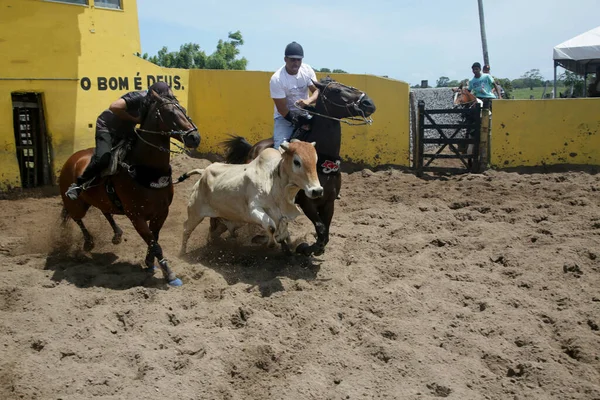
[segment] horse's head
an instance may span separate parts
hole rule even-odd
[[[376,108],[371,98],[363,92],[357,89],[335,81],[329,77],[325,77],[319,82],[313,82],[320,92],[318,102],[320,101],[325,112],[328,116],[336,118],[361,117],[365,122],[370,123],[369,116],[375,112]]]
[[[454,97],[453,102],[455,106],[468,106],[473,105],[477,102],[477,98],[466,88],[459,88],[454,91]]]
[[[185,108],[181,106],[176,98],[172,95],[165,95],[161,96],[151,89],[148,94],[150,103],[147,114],[142,124],[142,128],[147,131],[154,131],[161,134],[166,133],[170,136],[184,143],[187,148],[197,148],[200,144],[200,135],[197,128],[192,121],[187,115]]]

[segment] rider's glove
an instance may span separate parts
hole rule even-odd
[[[290,125],[293,126],[294,124],[293,118],[292,117],[291,112],[288,112],[284,117],[284,119],[288,121],[289,123],[290,121]]]

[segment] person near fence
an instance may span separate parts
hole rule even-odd
[[[589,85],[588,92],[588,96],[591,97],[600,97],[600,66],[596,67],[595,80]]]
[[[483,74],[487,74],[491,76],[496,85],[492,90],[492,93],[499,99],[505,98],[505,92],[503,88],[500,84],[497,83],[498,81],[491,73],[490,71],[491,69],[489,64],[485,64],[482,69]],[[496,87],[499,88],[500,92],[497,91]]]
[[[313,82],[317,80],[314,70],[307,64],[303,64],[304,51],[301,45],[296,42],[291,42],[285,47],[284,58],[285,64],[274,73],[270,80],[270,93],[274,103],[274,148],[278,149],[282,142],[290,140],[294,127],[294,120],[299,116],[309,116],[303,109],[317,100],[319,92]]]
[[[491,100],[496,98],[492,91],[495,87],[497,93],[500,93],[500,90],[494,81],[491,75],[482,73],[481,63],[475,62],[472,66],[472,71],[474,76],[469,82],[468,88],[475,96],[483,101],[483,107],[491,110]]]

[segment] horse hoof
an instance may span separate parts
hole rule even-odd
[[[178,287],[183,285],[183,282],[178,278],[175,279],[167,283],[169,284],[169,285],[174,287]]]
[[[324,248],[321,248],[317,250],[313,253],[315,256],[319,256],[323,254],[324,254],[325,250]]]
[[[112,243],[116,245],[121,243],[122,241],[122,235],[114,235],[112,239]]]
[[[91,251],[94,247],[94,242],[92,241],[85,241],[83,247],[84,251],[88,251],[87,252]]]

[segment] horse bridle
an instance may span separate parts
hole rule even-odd
[[[470,108],[477,102],[477,98],[475,96],[473,100],[461,103],[455,104],[457,103],[454,104],[454,108],[456,108],[460,106],[464,108]],[[464,96],[464,95],[461,91],[455,93],[454,103],[455,102],[459,96]]]
[[[162,117],[160,110],[163,107],[167,105],[174,105],[185,117],[192,126],[193,127],[185,131],[177,131],[173,130],[169,131],[152,131],[139,128],[135,129],[136,134],[141,141],[150,146],[164,152],[177,153],[178,152],[155,145],[147,141],[140,136],[139,133],[147,133],[161,136],[178,137],[183,140],[183,137],[193,132],[197,132],[197,128],[191,119],[186,113],[181,105],[176,101],[170,101],[158,104],[155,108],[155,112],[159,120],[166,125],[166,123]],[[185,148],[174,142],[170,142],[184,152]]]
[[[317,115],[329,119],[355,126],[360,125],[372,125],[372,118],[367,118],[364,113],[364,111],[360,108],[360,104],[366,95],[366,93],[361,91],[358,100],[348,104],[338,104],[332,101],[326,96],[326,92],[330,85],[334,83],[346,88],[357,91],[359,89],[336,82],[331,81],[327,83],[320,96],[322,99],[325,110],[328,114],[327,104],[341,108],[346,108],[351,114],[353,110],[361,114],[361,118],[352,117],[338,118],[323,114],[311,110],[299,108],[295,102],[294,106],[312,115]],[[347,121],[362,121],[359,123],[354,123]]]

